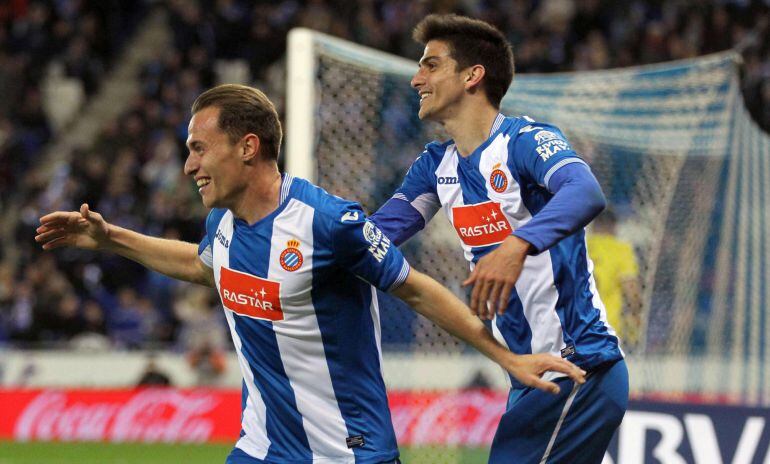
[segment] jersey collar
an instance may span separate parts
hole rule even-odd
[[[491,136],[500,128],[503,123],[505,119],[505,117],[502,113],[498,113],[497,117],[496,117],[489,134],[489,137],[493,137]]]
[[[285,202],[288,197],[294,177],[288,173],[284,173],[283,175],[281,188],[280,192],[279,203],[279,207]]]
[[[506,118],[502,113],[499,113],[495,119],[489,134],[489,137],[467,157],[461,156],[457,150],[456,144],[452,143],[452,148],[453,152],[461,162],[474,163],[486,148],[495,139],[494,135],[503,128]]]
[[[252,224],[248,224],[244,219],[237,218],[233,214],[233,221],[235,226],[244,226],[249,228],[253,228],[257,227],[261,224],[270,222],[275,217],[282,212],[289,198],[292,184],[294,179],[294,177],[287,173],[283,173],[282,176],[278,207],[272,212],[263,218]]]

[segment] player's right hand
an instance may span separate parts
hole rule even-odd
[[[495,314],[502,315],[506,309],[509,303],[510,296],[522,271],[531,244],[514,235],[509,235],[501,245],[486,255],[479,259],[469,277],[463,282],[462,286],[473,285],[469,306],[472,312],[480,318],[490,320],[494,319]]]
[[[88,204],[83,204],[79,211],[59,211],[48,214],[40,218],[40,225],[36,230],[35,241],[41,244],[43,250],[50,250],[65,246],[96,250],[105,247],[109,239],[109,225],[100,214],[90,211]]]
[[[514,357],[510,360],[510,364],[503,365],[512,375],[524,385],[535,388],[557,395],[560,391],[558,384],[543,379],[542,375],[549,371],[558,372],[565,374],[575,382],[581,384],[585,383],[586,372],[569,361],[550,354],[535,354],[531,355],[519,355]]]

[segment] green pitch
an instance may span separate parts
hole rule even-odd
[[[30,443],[0,442],[0,464],[168,464],[173,463],[196,464],[223,464],[226,456],[232,448],[230,444],[222,445],[132,444],[75,443]],[[410,448],[403,447],[402,452],[402,463],[407,464],[485,464],[487,460],[487,449],[430,447]]]

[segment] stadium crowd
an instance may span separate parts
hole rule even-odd
[[[0,205],[5,206],[13,193],[23,200],[14,236],[17,259],[0,256],[0,340],[24,347],[66,342],[79,346],[134,348],[163,345],[208,353],[226,346],[216,295],[150,272],[122,258],[74,250],[43,253],[32,240],[39,215],[54,209],[75,209],[85,201],[113,223],[151,234],[199,242],[205,212],[192,182],[182,174],[189,107],[197,95],[236,70],[265,90],[281,111],[284,87],[283,58],[288,30],[301,25],[414,59],[422,53],[410,37],[413,24],[429,12],[456,12],[481,18],[503,29],[514,44],[517,73],[600,69],[681,59],[737,47],[744,57],[742,88],[750,113],[765,130],[770,128],[770,1],[744,0],[706,2],[687,0],[614,2],[606,0],[440,0],[417,2],[406,0],[287,0],[274,2],[233,0],[136,2],[134,8],[121,7],[127,2],[74,0],[16,1],[0,4],[0,148],[0,172],[7,181],[0,186]],[[48,179],[37,169],[43,148],[56,134],[45,108],[45,77],[56,62],[67,76],[80,82],[87,97],[94,94],[131,31],[151,7],[167,8],[174,46],[144,65],[140,78],[142,94],[118,120],[106,121],[95,145],[75,150],[70,162]]]

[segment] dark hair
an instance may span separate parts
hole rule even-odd
[[[267,158],[278,159],[282,137],[282,131],[277,112],[273,104],[264,93],[255,88],[242,85],[230,84],[223,84],[208,90],[201,94],[193,103],[191,112],[193,115],[206,107],[216,107],[220,109],[218,124],[220,129],[227,133],[233,144],[247,134],[252,133],[260,138],[261,154]]]
[[[485,69],[485,76],[482,82],[482,86],[489,102],[498,109],[501,101],[512,81],[514,72],[514,60],[511,45],[500,31],[491,25],[483,21],[453,14],[442,15],[432,14],[424,18],[413,30],[413,36],[414,40],[424,45],[431,40],[440,40],[447,43],[452,57],[458,64],[458,69],[462,69],[478,64],[482,65]]]

